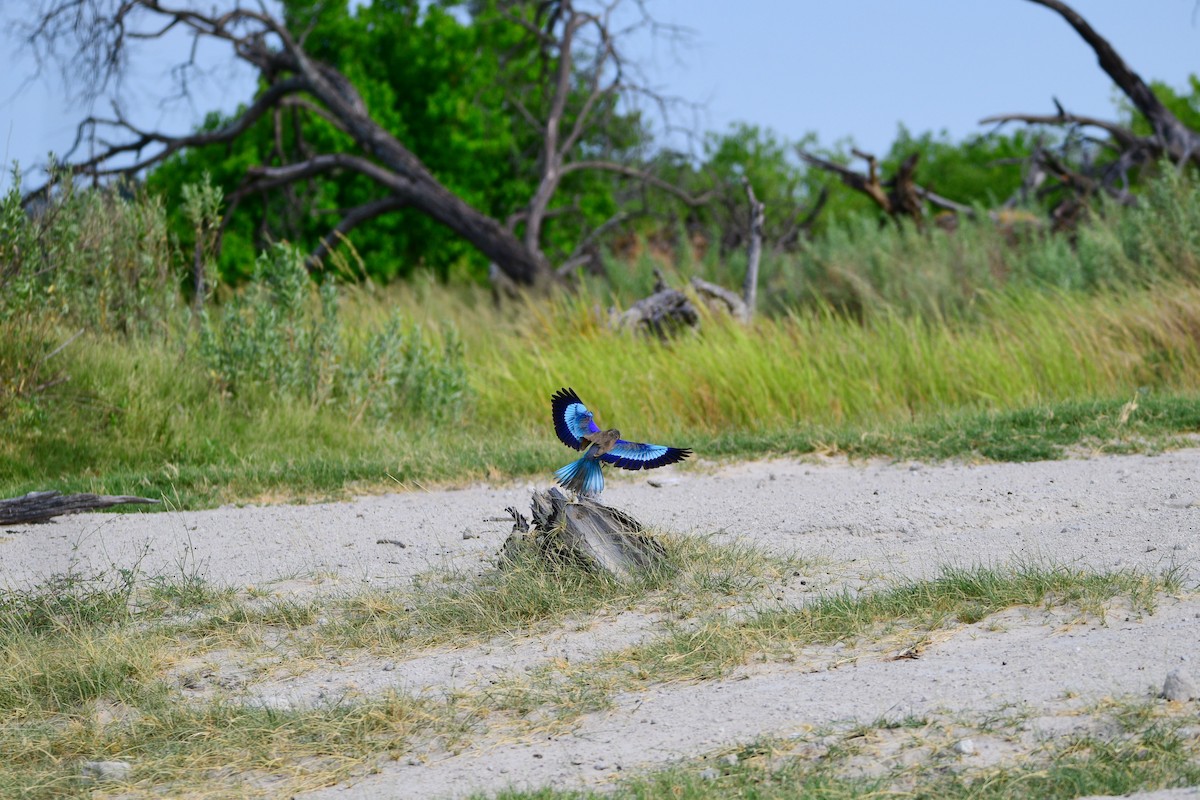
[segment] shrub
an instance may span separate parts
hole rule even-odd
[[[129,334],[168,324],[180,299],[174,279],[173,254],[168,235],[162,200],[122,186],[80,190],[66,179],[50,199],[29,208],[22,207],[18,175],[14,175],[14,185],[0,200],[0,320],[19,315],[37,315],[96,332]]]
[[[201,312],[200,354],[221,390],[228,395],[243,394],[250,386],[259,387],[285,396],[303,398],[318,404],[328,399],[341,347],[337,326],[336,290],[332,282],[315,289],[305,269],[303,255],[289,245],[279,244],[262,253],[256,261],[251,282],[224,302],[217,313]]]
[[[427,336],[418,324],[407,325],[396,315],[381,329],[370,336],[360,357],[346,365],[342,397],[356,419],[369,416],[382,422],[404,416],[422,417],[436,421],[456,418],[462,409],[468,388],[461,341],[453,328],[448,328],[440,350]]]
[[[367,337],[361,348],[348,347],[338,313],[337,285],[330,280],[315,288],[308,276],[302,253],[287,245],[276,245],[257,259],[253,280],[221,306],[219,314],[203,314],[199,349],[209,371],[223,392],[234,397],[261,391],[318,404],[337,404],[357,420],[391,421],[414,418],[436,421],[453,418],[460,412],[468,390],[461,343],[454,329],[448,329],[440,346],[417,325],[406,325],[398,315]]]

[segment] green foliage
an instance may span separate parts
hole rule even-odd
[[[416,325],[407,325],[396,315],[379,330],[368,334],[364,347],[350,348],[338,310],[338,289],[332,280],[315,287],[308,277],[304,256],[291,246],[277,245],[258,257],[251,282],[221,305],[219,313],[202,315],[199,356],[223,393],[244,398],[292,398],[315,406],[332,405],[346,409],[356,421],[368,416],[378,422],[419,419],[437,421],[454,419],[463,407],[467,393],[461,342],[451,328],[440,347]]]
[[[1161,177],[1146,184],[1134,209],[1101,204],[1094,218],[1080,227],[1073,240],[1041,230],[1037,219],[960,221],[952,236],[936,229],[922,231],[909,224],[881,226],[871,217],[856,216],[831,225],[799,252],[765,254],[760,269],[760,304],[767,313],[785,313],[798,307],[828,306],[856,317],[878,312],[952,318],[973,315],[987,295],[1010,288],[1091,291],[1171,280],[1194,281],[1200,272],[1200,198],[1194,180],[1164,167]],[[723,260],[710,253],[695,270],[711,280],[728,285],[739,285],[745,263],[739,253]]]
[[[220,188],[213,185],[210,175],[206,171],[198,184],[184,184],[181,191],[183,213],[191,228],[193,247],[193,291],[203,293],[203,297],[195,297],[194,301],[200,306],[210,297],[219,279],[215,262],[215,251],[220,232],[221,212],[223,193]]]
[[[463,346],[454,328],[447,328],[440,351],[417,324],[406,325],[397,314],[380,330],[371,334],[362,352],[354,362],[347,365],[344,386],[345,401],[355,418],[367,416],[379,421],[387,421],[399,418],[424,418],[436,421],[455,419],[464,407],[469,390],[463,359]]]
[[[320,404],[329,398],[340,347],[337,331],[336,290],[331,282],[321,286],[315,299],[302,254],[285,245],[277,245],[258,257],[250,284],[223,304],[218,315],[205,313],[201,323],[200,355],[223,391],[237,396],[257,386],[271,392]]]
[[[1194,131],[1200,131],[1200,77],[1193,73],[1188,79],[1188,85],[1184,90],[1178,90],[1161,81],[1151,81],[1150,86],[1157,98],[1185,125]],[[1122,98],[1120,104],[1122,123],[1128,125],[1137,135],[1148,136],[1153,134],[1152,127],[1146,118],[1134,109],[1127,99]]]
[[[992,208],[1004,202],[1019,188],[1022,178],[1022,166],[1015,161],[1028,157],[1032,153],[1031,135],[1023,129],[1004,134],[999,132],[967,137],[963,142],[953,142],[945,131],[938,134],[927,132],[915,135],[902,125],[888,153],[881,161],[886,175],[893,175],[903,161],[916,152],[920,157],[916,170],[916,181],[926,188],[959,203]]]
[[[23,316],[43,316],[94,332],[139,333],[164,325],[176,308],[178,296],[170,266],[172,261],[163,202],[152,194],[128,193],[120,185],[100,190],[80,190],[69,180],[64,180],[53,197],[29,210],[22,208],[19,175],[14,175],[13,187],[0,199],[0,320]]]
[[[527,28],[487,2],[473,5],[470,19],[435,3],[406,0],[380,0],[352,8],[347,2],[320,3],[292,0],[283,5],[291,29],[305,31],[306,48],[312,56],[341,70],[359,90],[374,120],[398,138],[451,191],[482,212],[501,220],[526,205],[535,188],[540,136],[517,110],[517,100],[536,117],[544,117],[554,63]],[[172,206],[171,229],[188,248],[196,235],[177,202],[183,186],[197,184],[205,173],[227,194],[239,185],[248,166],[278,162],[307,148],[320,152],[354,152],[355,146],[349,137],[318,116],[291,108],[277,136],[271,119],[262,119],[232,144],[187,150],[151,173],[147,183]],[[382,189],[360,175],[343,173],[318,176],[288,197],[274,194],[242,201],[224,234],[220,268],[226,280],[242,281],[266,230],[273,241],[286,239],[310,252],[340,219],[338,213],[382,196]],[[487,260],[441,224],[411,208],[381,216],[351,233],[371,277],[385,282],[426,266],[445,278],[452,271],[480,280],[486,275]],[[555,204],[573,211],[553,218],[544,231],[542,246],[557,257],[571,251],[587,225],[596,225],[615,211],[617,182],[611,174],[575,173],[566,177]],[[648,137],[636,114],[617,111],[614,107],[596,109],[597,117],[608,120],[607,128],[586,133],[578,144],[578,152],[605,157],[638,150]],[[569,130],[582,103],[583,81],[564,114],[563,128]],[[229,120],[213,114],[202,127],[211,131]]]
[[[592,290],[497,310],[482,290],[450,289],[429,276],[389,290],[312,282],[296,249],[277,244],[256,261],[254,280],[209,307],[193,339],[184,334],[186,312],[178,304],[169,334],[128,336],[89,330],[68,345],[71,318],[15,316],[0,322],[0,495],[47,487],[166,495],[187,506],[284,490],[290,496],[328,495],[358,482],[452,480],[549,470],[564,457],[545,429],[546,396],[560,385],[574,384],[603,415],[651,438],[681,443],[712,455],[826,451],[923,457],[1050,458],[1081,442],[1115,450],[1162,447],[1174,433],[1199,430],[1200,320],[1196,281],[1200,202],[1189,178],[1172,173],[1147,189],[1140,208],[1104,208],[1078,234],[1075,248],[1059,237],[1010,234],[986,222],[962,225],[954,235],[863,223],[832,231],[798,253],[764,262],[766,312],[750,328],[705,318],[701,332],[665,345],[610,329],[603,306],[633,297]],[[709,254],[695,267],[727,283],[737,264]],[[649,281],[648,264],[620,267],[636,281]],[[628,391],[629,383],[657,387],[654,392]]]

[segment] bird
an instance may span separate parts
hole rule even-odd
[[[556,480],[562,487],[574,491],[577,495],[594,497],[600,495],[604,487],[604,479],[600,462],[604,461],[619,468],[630,470],[650,469],[678,462],[692,455],[692,450],[661,445],[633,442],[622,439],[619,429],[602,429],[594,422],[594,416],[572,388],[560,388],[552,397],[552,418],[558,438],[571,449],[586,451],[581,458],[562,467],[555,472]]]

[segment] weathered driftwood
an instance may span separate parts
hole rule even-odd
[[[513,531],[502,548],[499,561],[502,567],[518,562],[523,552],[531,552],[554,563],[575,563],[594,571],[606,573],[620,580],[626,580],[661,563],[665,555],[663,546],[645,532],[642,524],[626,513],[584,497],[572,500],[555,486],[547,491],[534,491],[531,503],[531,520],[512,507],[506,509],[514,521]]]
[[[764,218],[764,205],[755,195],[750,183],[746,179],[744,187],[749,207],[749,228],[747,232],[747,270],[743,284],[743,296],[720,286],[693,276],[690,282],[691,295],[668,286],[662,273],[656,269],[656,283],[653,294],[635,303],[628,309],[615,317],[614,327],[650,333],[664,340],[685,329],[693,329],[699,326],[701,316],[694,300],[699,300],[710,312],[727,313],[743,323],[750,323],[756,304],[759,265],[762,249]]]
[[[700,320],[699,312],[689,297],[683,292],[666,286],[660,274],[654,293],[638,301],[615,319],[615,327],[622,329],[629,329],[654,335],[661,339],[667,339],[683,330],[698,327]]]
[[[30,492],[23,496],[0,501],[0,524],[13,524],[45,522],[56,516],[95,510],[123,504],[156,504],[161,501],[133,496],[110,496],[85,493],[80,494],[64,495],[57,491]]]
[[[690,279],[691,294],[667,286],[661,272],[656,271],[657,281],[653,294],[635,303],[615,318],[614,325],[620,329],[628,329],[652,334],[664,340],[684,330],[699,328],[701,315],[695,301],[699,301],[712,313],[726,313],[743,322],[749,321],[750,313],[747,303],[733,291],[696,277]]]

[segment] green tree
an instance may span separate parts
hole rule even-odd
[[[552,100],[555,53],[546,54],[530,30],[527,6],[500,9],[494,3],[475,3],[470,17],[448,4],[430,4],[415,0],[380,0],[352,9],[347,1],[285,0],[285,19],[290,30],[306,31],[305,48],[313,58],[333,66],[354,84],[376,122],[405,144],[451,192],[494,219],[505,220],[526,206],[539,183],[541,132],[530,122],[545,118]],[[227,279],[243,278],[266,239],[283,238],[313,252],[346,209],[360,207],[380,193],[373,180],[351,172],[324,175],[281,192],[242,198],[237,190],[248,170],[259,164],[281,165],[310,152],[355,153],[356,142],[300,100],[263,119],[232,143],[189,149],[163,163],[148,177],[149,185],[175,202],[183,186],[197,182],[206,172],[238,206],[224,233],[221,269]],[[452,270],[479,279],[487,274],[488,260],[457,234],[415,208],[397,208],[352,231],[352,241],[372,278],[389,281],[425,266],[446,277]],[[576,241],[616,213],[626,175],[583,169],[564,177],[550,204],[547,223],[538,236],[538,246],[555,260],[567,257]],[[603,123],[590,126],[575,146],[578,151],[627,165],[644,153],[650,137],[637,112],[619,109],[620,94],[604,95],[591,114]],[[563,126],[573,125],[589,87],[588,61],[579,66],[564,113]],[[204,129],[216,130],[230,121],[213,114]],[[182,241],[190,235],[180,217],[172,222]]]

